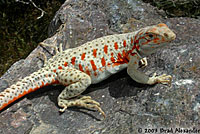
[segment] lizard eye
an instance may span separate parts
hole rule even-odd
[[[146,38],[145,36],[146,40],[150,40],[149,41],[153,39],[154,35],[152,34],[148,34],[147,36],[146,34]]]
[[[150,36],[148,37],[153,38],[153,35],[151,34],[148,35]]]

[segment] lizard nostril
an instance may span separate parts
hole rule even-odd
[[[166,33],[164,33],[164,36],[168,38],[170,36]]]

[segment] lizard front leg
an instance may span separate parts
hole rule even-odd
[[[81,93],[86,90],[87,87],[91,84],[91,80],[90,76],[85,73],[75,69],[71,68],[69,69],[61,70],[57,73],[57,77],[58,81],[64,85],[66,85],[66,87],[61,93],[58,97],[58,105],[63,108],[59,110],[61,111],[59,112],[64,112],[68,107],[77,106],[91,109],[95,109],[99,111],[104,117],[105,119],[105,114],[101,108],[99,103],[93,100],[92,100],[90,96],[80,96]]]
[[[156,72],[152,77],[147,76],[145,73],[141,72],[138,70],[137,70],[139,66],[138,61],[139,63],[138,57],[141,58],[140,56],[136,54],[136,55],[130,57],[130,60],[128,64],[127,71],[130,77],[137,82],[140,83],[152,85],[158,83],[167,84],[171,85],[171,83],[172,77],[169,75],[164,74],[160,76],[156,76]]]

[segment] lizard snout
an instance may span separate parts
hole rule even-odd
[[[171,31],[168,31],[164,33],[164,36],[166,40],[170,41],[175,40],[176,36],[176,34],[175,33]]]

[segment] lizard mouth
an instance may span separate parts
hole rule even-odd
[[[173,32],[172,40],[175,40],[176,36]]]

